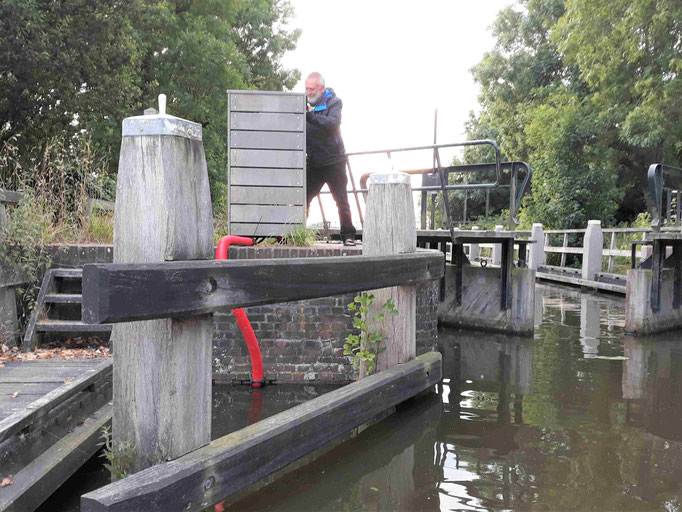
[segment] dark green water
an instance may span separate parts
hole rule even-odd
[[[526,338],[444,329],[438,336],[444,359],[444,380],[432,394],[405,403],[396,413],[312,463],[226,509],[233,511],[328,511],[581,510],[653,510],[682,511],[682,335],[668,334],[645,340],[623,335],[624,299],[585,294],[569,289],[538,286],[536,297],[536,328],[534,337]],[[215,387],[213,437],[222,435],[326,392],[329,388],[271,386],[256,394],[247,388]],[[77,510],[77,505],[67,506],[67,494],[77,503],[77,496],[100,485],[101,469],[94,465],[76,480],[81,487],[68,489],[41,510]]]
[[[676,333],[645,340],[623,335],[623,300],[549,287],[538,287],[536,318],[541,320],[532,339],[443,329],[439,336],[445,363],[445,379],[433,395],[411,401],[392,416],[326,455],[322,459],[227,509],[242,511],[305,511],[596,510],[682,510],[682,337]]]

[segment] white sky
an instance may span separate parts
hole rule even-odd
[[[495,43],[489,29],[500,9],[512,4],[514,0],[423,0],[419,2],[398,0],[291,0],[296,13],[289,26],[303,30],[296,50],[283,57],[284,67],[300,69],[303,78],[294,90],[303,92],[303,80],[312,70],[324,74],[327,86],[333,88],[344,103],[342,129],[347,152],[425,145],[433,143],[434,110],[438,107],[438,143],[465,141],[464,126],[470,111],[478,109],[478,89],[469,71]],[[414,168],[431,165],[431,153],[427,152],[408,160],[394,161],[395,168]],[[389,163],[357,158],[351,161],[356,179],[365,172]],[[338,222],[335,205],[328,194],[325,198],[325,211],[329,220]],[[321,218],[315,201],[311,209],[309,222],[316,222]]]

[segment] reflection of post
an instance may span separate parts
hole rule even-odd
[[[485,338],[481,338],[480,333],[461,331],[441,330],[439,334],[439,346],[443,354],[444,368],[443,376],[452,380],[462,381],[470,379],[478,383],[491,383],[500,382],[502,375],[506,380],[505,384],[511,393],[526,395],[531,395],[533,352],[533,339],[494,333],[487,334]],[[506,367],[502,372],[501,362],[504,355]]]
[[[644,345],[642,340],[629,336],[625,336],[623,340],[624,346],[624,355],[626,359],[623,363],[622,385],[623,399],[639,399],[644,396],[647,371],[645,357]]]
[[[412,195],[409,175],[398,172],[372,174],[368,181],[368,193],[363,238],[363,255],[384,255],[416,252],[416,231]],[[387,317],[378,327],[384,334],[384,349],[377,355],[377,370],[381,371],[406,362],[415,357],[416,353],[416,286],[400,286],[374,291],[375,299],[372,310],[376,312],[390,298],[394,299],[399,315],[395,317]],[[364,377],[365,369],[361,364],[360,377]]]
[[[593,297],[588,294],[581,294],[580,340],[585,358],[594,358],[598,353],[598,347],[600,343],[600,303]]]
[[[543,292],[541,288],[536,287],[535,291],[534,312],[534,328],[537,329],[541,324],[543,319],[544,309],[544,296]]]
[[[399,510],[399,505],[415,492],[413,473],[415,461],[414,445],[410,445],[401,453],[393,457],[388,464],[362,477],[360,483],[364,497],[364,510],[375,511]],[[372,488],[377,489],[375,492]]]

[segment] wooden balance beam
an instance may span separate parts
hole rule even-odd
[[[237,308],[323,297],[401,285],[410,285],[442,278],[444,270],[443,254],[434,250],[421,250],[415,253],[387,256],[328,257],[309,259],[292,258],[265,260],[205,261],[189,261],[146,264],[88,264],[83,267],[83,321],[87,323],[116,323],[158,318],[183,317],[211,312],[225,308]]]
[[[146,510],[183,511],[198,511],[227,498],[263,478],[283,468],[398,404],[435,385],[441,379],[441,355],[436,351],[419,356],[406,363],[367,377],[211,442],[210,444],[175,460],[157,465],[83,496],[80,509],[84,512]]]

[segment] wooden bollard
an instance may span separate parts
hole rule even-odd
[[[389,255],[416,252],[416,235],[415,214],[409,174],[398,172],[372,174],[368,181],[368,191],[365,222],[363,228],[363,255]],[[398,316],[392,317],[388,316],[375,327],[383,332],[383,348],[377,356],[376,369],[381,371],[406,362],[415,357],[416,353],[416,286],[400,286],[373,291],[375,298],[372,310],[377,311],[390,297],[395,301]],[[364,377],[367,371],[361,364],[360,377]]]
[[[167,319],[115,324],[112,334],[114,365],[113,401],[114,407],[112,431],[115,449],[120,449],[128,442],[132,448],[132,472],[181,456],[210,442],[211,400],[212,314],[184,319]],[[212,212],[201,125],[165,114],[165,98],[160,98],[160,113],[128,118],[123,121],[123,134],[118,174],[114,235],[114,262],[119,263],[141,263],[212,258],[213,236]]]

